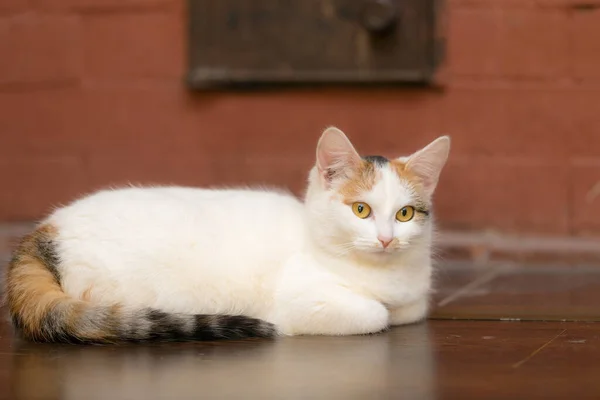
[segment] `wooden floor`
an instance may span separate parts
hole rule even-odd
[[[282,399],[523,399],[545,398],[570,399],[600,398],[600,327],[596,323],[551,322],[434,321],[397,329],[374,336],[336,338],[300,337],[270,341],[176,344],[154,346],[94,347],[44,345],[13,342],[4,329],[0,355],[0,398],[5,399]]]
[[[0,399],[149,399],[538,399],[600,399],[600,321],[600,291],[600,267],[488,264],[482,266],[446,263],[438,268],[433,317],[425,323],[395,329],[378,335],[355,337],[299,337],[266,341],[254,340],[239,342],[123,346],[119,347],[46,345],[27,343],[15,338],[8,323],[0,323]]]

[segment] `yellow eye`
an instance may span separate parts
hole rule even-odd
[[[356,216],[362,219],[364,219],[368,217],[371,213],[371,209],[369,205],[365,203],[357,202],[352,204],[352,210]]]
[[[407,222],[411,220],[414,216],[415,210],[412,206],[406,206],[402,208],[396,213],[396,219],[400,222]]]

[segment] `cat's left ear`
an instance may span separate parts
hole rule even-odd
[[[438,138],[422,149],[410,156],[406,162],[406,167],[419,178],[427,195],[431,196],[435,190],[439,179],[440,174],[448,158],[451,140],[449,136],[443,136]]]
[[[336,177],[347,177],[359,164],[361,159],[348,138],[342,131],[334,127],[330,127],[323,132],[317,146],[316,156],[317,160],[316,165],[325,188],[329,186]]]

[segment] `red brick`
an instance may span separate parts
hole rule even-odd
[[[442,126],[453,138],[453,154],[475,156],[526,157],[529,159],[553,160],[566,158],[569,154],[568,141],[571,130],[570,114],[560,111],[565,109],[570,99],[569,93],[561,89],[480,89],[457,89],[450,91],[445,99],[442,115]]]
[[[209,185],[260,183],[287,186],[298,192],[302,190],[307,171],[314,160],[314,147],[321,131],[326,125],[335,124],[346,130],[361,152],[393,155],[410,153],[447,129],[455,138],[450,167],[443,175],[439,199],[441,221],[448,226],[561,233],[565,223],[558,218],[547,218],[549,206],[564,207],[560,191],[568,187],[566,178],[561,178],[562,169],[538,163],[524,165],[477,158],[471,163],[461,162],[460,154],[510,157],[517,155],[537,159],[535,143],[547,127],[550,141],[560,125],[559,115],[549,115],[555,104],[550,93],[524,95],[518,91],[454,91],[443,97],[434,93],[391,91],[328,91],[318,94],[308,92],[237,94],[202,94],[190,97],[182,87],[174,84],[155,87],[123,87],[90,88],[82,92],[65,90],[35,95],[31,93],[7,93],[0,95],[0,112],[6,112],[0,122],[8,121],[0,130],[14,132],[18,140],[6,153],[7,157],[23,148],[43,157],[45,152],[57,155],[82,154],[88,162],[85,167],[89,174],[77,190],[59,187],[64,183],[57,181],[57,192],[86,191],[99,186],[128,182]],[[522,211],[519,218],[503,217],[498,211],[505,203]],[[520,124],[526,127],[516,133],[540,132],[526,139],[515,135],[501,136]],[[552,154],[552,147],[540,142],[540,154]],[[31,189],[22,182],[21,197]],[[41,197],[36,207],[43,208],[47,202]],[[547,173],[559,178],[546,183]],[[552,186],[561,181],[561,187]]]
[[[80,74],[80,25],[78,19],[72,16],[40,16],[33,14],[27,14],[16,16],[0,18],[0,60],[0,84],[76,81]]]
[[[507,94],[507,132],[500,142],[492,143],[499,148],[505,148],[505,156],[523,156],[529,159],[542,159],[557,162],[564,161],[569,155],[568,144],[572,134],[571,125],[571,117],[567,111],[571,100],[571,92],[563,89],[522,89],[520,90],[510,90]],[[500,151],[496,151],[496,155],[502,155]]]
[[[167,154],[195,155],[200,156],[205,153],[204,146],[211,150],[211,143],[219,138],[220,130],[212,128],[216,122],[212,116],[211,106],[204,110],[188,108],[185,90],[177,85],[167,85],[159,87],[141,87],[125,88],[117,85],[113,87],[99,88],[90,88],[84,92],[81,102],[81,113],[77,116],[80,121],[84,139],[81,143],[81,149],[87,154],[105,155],[109,154],[124,155],[131,157],[160,156]],[[187,120],[196,113],[202,116],[208,116],[208,122],[191,125]],[[224,143],[218,142],[221,148]]]
[[[42,10],[61,10],[94,11],[146,10],[150,10],[175,5],[183,5],[183,0],[29,0],[34,8]]]
[[[503,160],[478,158],[469,160],[451,160],[442,174],[435,203],[438,211],[438,218],[443,228],[460,229],[489,230],[555,235],[568,233],[569,216],[568,199],[568,190],[569,174],[568,167],[536,163],[519,163]]]
[[[277,158],[253,157],[242,158],[233,156],[209,157],[181,157],[170,155],[165,155],[157,157],[149,157],[139,156],[134,159],[130,157],[105,155],[107,156],[93,156],[88,160],[87,169],[90,174],[87,182],[91,188],[111,187],[129,184],[182,185],[207,187],[240,186],[263,186],[287,188],[298,194],[303,192],[312,160],[281,156]]]
[[[431,107],[437,100],[435,96],[384,92],[358,93],[331,91],[318,96],[309,93],[215,94],[205,94],[188,97],[182,89],[95,89],[86,92],[85,110],[80,116],[85,127],[85,135],[89,140],[83,151],[91,156],[91,181],[103,185],[114,181],[161,182],[181,182],[187,184],[238,184],[263,182],[289,186],[297,191],[302,189],[306,174],[314,161],[315,146],[322,130],[328,125],[335,124],[345,129],[362,153],[407,154],[426,144],[441,132],[426,127],[435,125]]]
[[[0,93],[0,115],[5,112],[6,119],[0,120],[0,128],[14,133],[7,155],[21,148],[41,154],[48,151],[58,154],[123,155],[130,157],[159,157],[177,154],[183,157],[196,157],[225,154],[244,155],[244,143],[260,135],[265,126],[275,132],[282,132],[281,126],[268,127],[271,120],[268,105],[251,96],[205,95],[200,98],[191,98],[181,85],[168,85],[123,87],[119,85],[89,88],[78,91],[64,91],[32,93]],[[29,118],[34,113],[38,118]]]
[[[568,143],[568,147],[572,156],[577,157],[585,157],[596,158],[600,157],[600,88],[595,88],[588,85],[588,89],[584,89],[575,91],[570,95],[568,106],[558,111],[568,117],[570,122],[570,135]]]
[[[472,7],[505,8],[509,7],[512,8],[535,8],[542,7],[540,8],[555,7],[564,8],[577,3],[582,3],[582,0],[448,0],[449,7]],[[586,4],[592,3],[599,0],[591,0],[583,2]]]
[[[49,90],[0,92],[0,131],[3,136],[0,148],[0,158],[22,155],[28,157],[63,156],[73,154],[81,149],[80,140],[86,133],[85,121],[80,118],[83,110],[82,95],[77,89]]]
[[[450,10],[448,40],[448,69],[451,74],[482,76],[531,77],[559,77],[567,74],[568,60],[568,45],[567,14],[561,10],[549,9],[466,8],[455,8]]]
[[[213,102],[215,107],[208,116],[196,111],[194,117],[199,125],[214,117],[221,130],[228,126],[240,132],[240,138],[231,144],[255,155],[294,154],[309,154],[313,156],[318,138],[325,127],[335,125],[345,131],[361,153],[383,153],[392,157],[413,151],[441,134],[436,113],[439,96],[432,93],[373,91],[366,92],[332,91],[318,93],[282,93],[258,94],[250,96],[220,96],[218,102]],[[202,109],[201,104],[206,102],[205,96],[197,96],[197,106]],[[231,118],[238,115],[242,118]]]
[[[344,128],[362,153],[383,153],[398,155],[413,151],[442,133],[438,128],[433,105],[439,100],[434,97],[387,93],[365,93],[329,92],[319,96],[307,93],[206,94],[188,95],[183,87],[175,86],[159,88],[117,88],[91,89],[86,91],[81,112],[77,116],[90,140],[84,151],[100,154],[119,153],[129,154],[133,151],[157,154],[193,154],[207,156],[225,154],[241,157],[247,154],[261,156],[297,155],[314,157],[315,145],[323,129],[331,124]]]
[[[501,90],[456,90],[448,92],[441,110],[442,127],[453,139],[451,156],[460,155],[492,155],[498,152],[505,152],[512,147],[511,141],[504,140],[507,138],[508,126],[506,100],[506,93]]]
[[[571,19],[572,53],[573,72],[576,77],[585,78],[596,78],[600,77],[600,10],[587,10],[584,12],[574,12]]]
[[[0,180],[3,185],[3,194],[0,198],[0,220],[28,220],[40,218],[54,207],[71,200],[80,194],[85,186],[85,178],[80,159],[73,157],[52,158],[46,157],[37,157],[29,158],[22,157],[18,158],[0,158]]]
[[[229,176],[224,179],[234,185],[243,185],[247,182],[257,185],[286,188],[290,190],[299,196],[303,196],[306,189],[308,175],[310,170],[314,164],[314,158],[311,153],[300,156],[291,156],[282,155],[274,157],[260,157],[254,156],[246,157],[241,165],[236,169],[229,169]],[[241,176],[240,171],[249,171],[250,177],[245,180],[243,175]]]
[[[449,9],[448,33],[447,37],[448,43],[448,71],[453,74],[499,75],[501,71],[498,59],[499,55],[495,53],[499,48],[501,25],[501,17],[498,11],[485,9]]]
[[[329,117],[334,125],[338,120],[343,121],[344,127],[361,153],[366,154],[380,154],[392,157],[409,154],[424,146],[437,137],[447,133],[446,127],[442,125],[439,110],[444,97],[439,93],[424,91],[393,91],[363,93],[341,93],[328,99],[324,99],[321,107],[327,109],[327,102],[335,105],[346,104],[345,108],[338,108],[337,115],[330,111],[324,119]]]
[[[595,161],[575,163],[571,168],[570,175],[572,189],[571,198],[572,203],[571,207],[573,215],[572,225],[573,233],[581,235],[600,235],[600,158]]]
[[[189,105],[185,90],[177,85],[143,88],[123,88],[118,85],[114,87],[25,92],[10,92],[0,93],[0,131],[7,132],[5,146],[0,146],[0,156],[9,156],[17,154],[41,156],[46,155],[62,156],[76,154],[94,155],[119,154],[134,157],[148,155],[180,154],[184,156],[197,156],[217,151],[226,152],[230,149],[225,144],[241,135],[240,131],[244,126],[243,119],[228,119],[229,123],[222,123],[231,115],[226,108],[221,113],[217,107],[198,107]]]
[[[182,157],[167,154],[155,155],[138,154],[134,158],[119,154],[111,155],[93,154],[86,161],[86,167],[89,172],[89,185],[94,188],[138,184],[167,185],[171,184],[186,185],[202,185],[215,183],[214,173],[216,169],[213,162],[202,157],[196,158],[188,156]]]
[[[202,123],[195,126],[187,122],[186,116],[207,115],[201,110],[187,109],[185,92],[182,88],[173,85],[168,87],[142,89],[105,88],[73,89],[27,92],[10,92],[0,93],[0,132],[6,132],[6,139],[0,149],[0,156],[23,155],[30,156],[88,154],[157,154],[174,153],[199,154],[205,145],[213,142],[214,135],[202,135]],[[224,143],[218,142],[219,149]],[[208,127],[207,132],[214,130]]]
[[[5,13],[11,13],[25,11],[29,9],[30,5],[29,0],[3,0],[0,4],[0,14]]]
[[[171,157],[175,155],[192,158],[215,157],[223,155],[241,157],[249,150],[270,146],[269,141],[271,133],[289,136],[289,131],[296,129],[279,123],[270,106],[282,98],[276,95],[258,95],[254,96],[210,94],[190,96],[182,85],[168,85],[124,88],[118,85],[101,88],[90,88],[84,91],[76,118],[80,121],[82,134],[81,150],[87,154],[98,155],[124,155],[130,157]]]
[[[513,7],[530,7],[535,4],[536,0],[447,0],[448,8],[470,8],[474,7],[481,8],[490,8]]]
[[[86,78],[98,79],[125,78],[164,78],[183,79],[185,58],[184,51],[185,35],[183,13],[173,12],[163,13],[121,14],[101,14],[85,15],[84,20],[83,36],[84,50],[84,69]]]

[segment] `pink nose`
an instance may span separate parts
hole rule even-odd
[[[393,239],[381,237],[378,237],[378,239],[382,245],[384,247],[382,248],[387,248],[390,243],[391,243]]]

